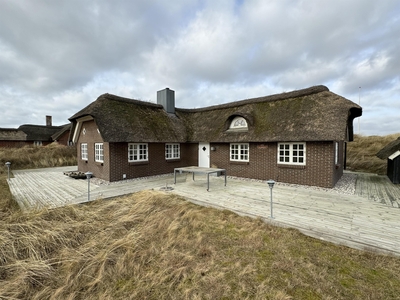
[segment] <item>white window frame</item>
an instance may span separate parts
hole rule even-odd
[[[245,162],[249,162],[249,154],[250,150],[249,143],[231,143],[230,146],[230,161]]]
[[[103,163],[104,161],[104,152],[103,143],[95,143],[95,161]]]
[[[337,142],[335,142],[335,164],[336,166],[339,162],[339,143]]]
[[[176,159],[180,159],[180,144],[178,143],[166,143],[165,146],[165,157],[167,160]]]
[[[146,143],[129,143],[128,146],[128,162],[143,162],[148,161],[148,144]]]
[[[295,165],[306,165],[306,143],[302,142],[298,143],[278,143],[277,156],[277,162],[278,164]],[[302,152],[302,155],[300,155],[300,152]],[[302,159],[302,162],[298,162]],[[283,158],[283,161],[280,159]]]
[[[88,144],[86,143],[81,143],[81,159],[84,160],[88,160]]]
[[[34,146],[42,146],[43,145],[42,141],[34,141]]]
[[[236,117],[231,121],[231,123],[229,129],[248,129],[248,125],[246,119],[240,116]]]

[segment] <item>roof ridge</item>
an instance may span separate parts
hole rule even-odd
[[[189,109],[181,108],[176,108],[176,110],[184,112],[195,112],[211,110],[226,108],[236,107],[241,106],[252,103],[265,102],[269,102],[283,100],[305,96],[311,95],[330,90],[324,85],[319,85],[317,86],[313,86],[308,88],[287,92],[265,96],[240,100],[232,102],[216,105],[206,107]]]
[[[97,100],[104,99],[122,102],[129,103],[133,103],[139,105],[150,106],[160,108],[162,108],[162,105],[153,102],[141,100],[130,98],[118,96],[113,94],[106,93],[101,95],[97,98]]]
[[[49,128],[61,128],[66,125],[50,126],[46,125],[30,124],[23,124],[21,125],[16,129],[18,129],[25,126],[25,127],[29,126],[30,127],[34,127]]]

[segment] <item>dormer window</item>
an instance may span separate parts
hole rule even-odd
[[[230,129],[246,129],[248,128],[247,121],[242,117],[235,117],[232,121],[230,127]]]

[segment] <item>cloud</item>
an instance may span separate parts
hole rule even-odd
[[[46,114],[53,114],[53,123],[65,123],[69,117],[105,92],[148,101],[155,101],[156,91],[168,87],[176,91],[177,105],[181,107],[199,107],[298,89],[324,83],[334,92],[357,103],[360,85],[364,112],[362,129],[366,135],[398,130],[393,125],[382,121],[380,114],[385,114],[395,119],[399,112],[400,58],[397,54],[400,44],[400,2],[393,0],[378,2],[370,0],[338,1],[322,4],[318,0],[300,1],[225,0],[219,1],[201,0],[167,2],[159,0],[135,1],[75,0],[60,2],[45,0],[24,1],[16,0],[3,2],[0,16],[0,104],[8,113],[2,113],[0,127],[17,126],[23,123],[42,123]]]

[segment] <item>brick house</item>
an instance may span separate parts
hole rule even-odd
[[[58,144],[69,145],[69,135],[71,124],[67,124],[62,126],[52,126],[52,116],[46,116],[46,125],[35,125],[27,124],[19,126],[17,129],[9,128],[0,128],[0,147],[6,147],[17,148],[27,146],[45,146],[57,140]]]
[[[301,90],[196,109],[183,109],[175,108],[175,92],[167,88],[157,92],[157,104],[105,94],[71,117],[73,141],[78,147],[78,169],[83,172],[90,171],[98,178],[111,181],[169,173],[176,167],[195,166],[225,168],[228,175],[262,180],[273,179],[280,182],[327,187],[333,187],[342,175],[346,160],[346,143],[353,140],[353,119],[362,115],[361,106],[331,92],[324,86],[317,86]]]

